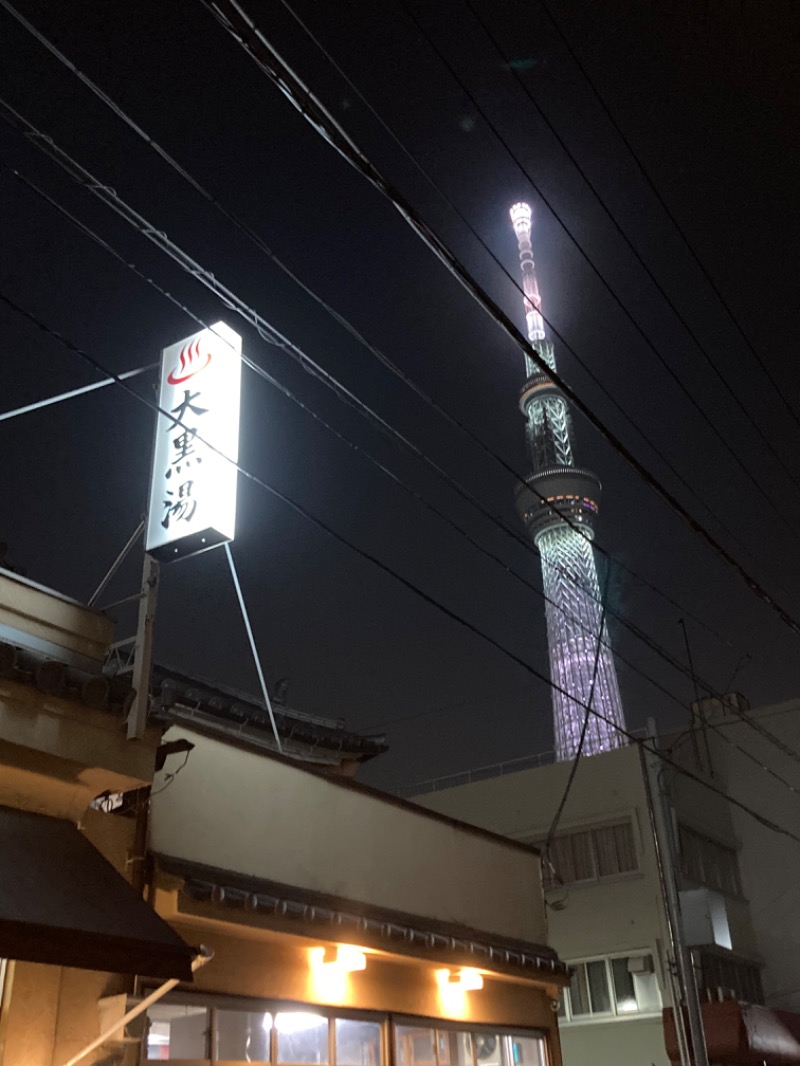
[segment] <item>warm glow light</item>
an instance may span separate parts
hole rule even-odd
[[[462,991],[474,991],[481,990],[484,984],[483,977],[479,971],[473,968],[462,968],[456,972],[445,969],[436,971],[437,981],[441,988],[447,987],[451,989],[458,989]]]
[[[366,970],[366,955],[362,950],[351,945],[338,945],[333,956],[330,948],[312,948],[310,954],[312,968],[332,967],[343,973]]]

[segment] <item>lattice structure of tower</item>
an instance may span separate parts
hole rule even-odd
[[[526,437],[533,470],[517,493],[517,506],[528,533],[540,552],[546,605],[546,622],[552,689],[556,759],[566,761],[576,755],[590,699],[592,708],[601,716],[589,715],[582,753],[592,755],[625,745],[625,738],[615,727],[625,728],[625,724],[615,665],[603,616],[602,602],[592,544],[600,497],[600,482],[592,472],[575,465],[570,410],[566,399],[547,373],[526,355],[527,378],[520,395],[519,407],[526,421]],[[556,370],[554,348],[546,337],[531,242],[532,208],[524,203],[516,203],[510,213],[519,248],[528,339],[550,369]],[[592,683],[596,655],[597,670],[593,694]]]

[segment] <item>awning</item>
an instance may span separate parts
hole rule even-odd
[[[800,1063],[800,1015],[734,1000],[702,1002],[701,1012],[709,1060],[719,1066],[795,1066]],[[680,1060],[673,1008],[665,1008],[663,1012],[666,1050],[671,1062],[677,1064]]]
[[[71,822],[12,808],[0,807],[0,956],[16,960],[154,977],[191,980],[191,965],[195,952],[160,918]]]

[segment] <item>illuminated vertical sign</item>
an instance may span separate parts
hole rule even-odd
[[[221,322],[163,350],[157,421],[151,480],[145,551],[164,561],[192,555],[233,540],[235,532],[237,469],[229,460],[238,461],[241,362],[241,337]]]

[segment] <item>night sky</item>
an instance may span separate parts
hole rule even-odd
[[[523,197],[535,206],[534,247],[545,313],[573,351],[556,339],[559,370],[591,408],[794,617],[800,617],[800,517],[797,250],[798,80],[794,72],[800,8],[793,2],[549,0],[563,31],[782,394],[783,404],[673,227],[539,3],[473,1],[504,53],[499,55],[466,0],[408,4],[296,2],[295,11],[410,153],[517,281],[517,252],[507,208]],[[242,218],[298,276],[516,471],[528,471],[517,396],[524,377],[520,352],[413,235],[396,210],[336,155],[247,58],[198,0],[124,4],[18,0],[19,10],[228,209]],[[289,705],[387,735],[391,752],[365,769],[363,780],[394,786],[551,748],[550,692],[537,678],[253,484],[241,478],[235,556],[268,679],[290,678]],[[307,374],[1,122],[2,292],[115,372],[143,366],[197,327],[186,314],[76,229],[13,176],[17,169],[204,321],[224,320],[243,335],[245,351],[321,416],[539,589],[539,560]],[[396,379],[0,9],[0,95],[341,381],[518,533],[513,477]],[[547,669],[543,601],[271,386],[244,369],[241,464],[544,673]],[[585,420],[575,416],[576,457],[604,481],[598,540],[616,561],[609,579],[611,606],[685,663],[680,617],[685,617],[697,673],[716,690],[740,689],[756,705],[797,696],[799,639],[661,501]],[[0,424],[2,524],[9,562],[31,578],[86,601],[135,527],[144,508],[154,415],[115,387]],[[279,1],[245,0],[244,8],[352,135],[521,328],[525,323],[519,291]],[[156,653],[160,662],[255,693],[257,681],[223,552],[217,551],[163,569]],[[2,411],[98,380],[78,358],[0,303]],[[685,724],[693,685],[612,618],[619,674],[629,726]],[[515,72],[568,146],[611,214],[696,334],[707,357],[687,335],[521,87]],[[659,353],[660,363],[541,199],[549,202]],[[141,556],[121,570],[105,601],[136,592]],[[473,97],[524,168],[520,169],[469,97]],[[466,91],[441,62],[425,34],[453,66]],[[152,399],[153,372],[134,385]],[[120,609],[121,635],[127,635],[131,615]]]

